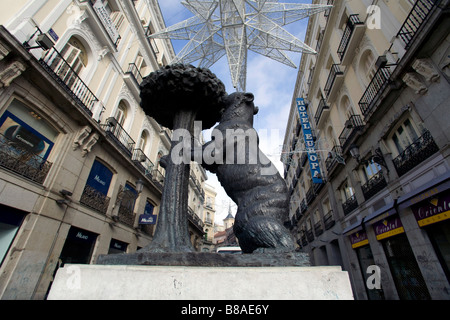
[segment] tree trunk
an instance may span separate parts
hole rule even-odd
[[[180,164],[176,164],[171,160],[179,155],[173,155],[174,147],[184,141],[172,141],[169,157],[167,157],[166,171],[159,215],[155,234],[151,243],[141,250],[145,252],[190,252],[194,251],[190,239],[188,227],[188,191],[190,172],[190,166],[189,161],[184,161]],[[174,114],[174,130],[183,129],[188,130],[192,138],[193,126],[197,112],[181,110]]]

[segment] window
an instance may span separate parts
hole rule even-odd
[[[39,161],[38,164],[47,159],[52,149],[55,140],[58,134],[38,113],[30,109],[24,104],[15,98],[0,118],[0,136],[1,140],[7,142],[8,150],[15,153],[29,163],[34,159]]]
[[[376,60],[374,55],[372,51],[368,48],[361,56],[359,64],[359,70],[361,79],[363,80],[366,85],[367,86],[372,80],[377,70],[376,69],[375,64]]]
[[[61,79],[73,90],[73,88],[78,82],[76,81],[82,72],[86,67],[88,63],[88,57],[86,49],[79,39],[72,36],[62,50],[60,56],[56,56],[51,63],[50,66]]]
[[[138,148],[144,152],[145,153],[147,145],[148,137],[148,135],[146,131],[143,131],[140,138]]]
[[[341,189],[341,193],[343,197],[341,197],[345,200],[347,200],[353,197],[355,193],[353,188],[349,185],[348,181],[346,181]]]
[[[153,215],[153,212],[155,207],[147,198],[146,206],[145,204],[144,214],[147,215]]]
[[[364,170],[363,170],[366,181],[370,180],[373,177],[378,173],[381,169],[380,165],[374,162],[373,159],[369,161],[364,166]]]
[[[117,109],[116,113],[115,118],[120,125],[121,126],[123,127],[124,124],[127,116],[127,107],[124,101],[122,99],[119,103],[118,109]]]
[[[80,202],[81,203],[89,207],[102,213],[106,213],[110,200],[107,196],[111,182],[113,174],[113,172],[102,163],[96,159],[93,164],[84,189]]]
[[[415,141],[418,139],[418,135],[416,130],[409,119],[406,119],[395,131],[392,136],[392,141],[393,141],[398,152],[400,154],[409,146]]]

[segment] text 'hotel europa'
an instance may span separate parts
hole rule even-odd
[[[316,151],[311,127],[308,115],[306,110],[306,106],[303,98],[297,98],[297,106],[300,118],[300,121],[304,137],[305,148],[307,153],[311,171],[312,181],[318,184],[323,183],[321,176],[321,174],[318,157]]]

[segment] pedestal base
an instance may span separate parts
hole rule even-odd
[[[173,300],[342,300],[354,299],[347,272],[341,271],[341,267],[200,267],[166,266],[80,265],[64,265],[57,273],[48,297],[49,300],[79,299],[114,300],[118,299]]]

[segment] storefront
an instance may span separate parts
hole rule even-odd
[[[3,263],[3,261],[10,247],[13,242],[26,214],[26,213],[6,206],[0,205],[0,267]]]
[[[429,300],[430,296],[424,279],[412,250],[401,221],[399,215],[393,215],[382,219],[374,221],[372,225],[377,239],[382,244],[397,291],[400,299],[409,300]]]
[[[366,271],[372,266],[376,265],[366,232],[362,226],[361,222],[356,224],[356,228],[349,229],[347,232],[352,248],[355,252],[357,257],[362,277],[364,280],[365,287],[368,299],[371,300],[385,300],[383,289],[370,288],[366,285],[369,277],[372,275]]]
[[[69,231],[68,235],[63,248],[60,255],[60,259],[62,264],[63,265],[67,263],[76,264],[89,264],[92,256],[92,254],[98,235],[92,232],[72,226]]]
[[[428,236],[448,281],[450,282],[450,192],[450,183],[448,175],[436,181],[432,181],[433,185],[429,188],[422,190],[416,194],[408,195],[400,199],[399,210],[411,210],[418,225],[421,229],[425,230]]]
[[[127,251],[128,245],[127,243],[115,239],[111,239],[109,250],[108,249],[108,254],[113,254],[124,253]]]

